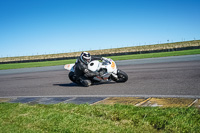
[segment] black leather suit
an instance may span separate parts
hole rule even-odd
[[[88,81],[88,79],[101,74],[98,73],[100,72],[94,72],[89,70],[87,64],[85,64],[85,63],[81,61],[80,57],[79,57],[76,62],[74,68],[75,66],[75,74],[74,72],[77,81],[81,79],[83,80],[87,79]],[[102,60],[102,58],[100,57],[93,57],[92,55],[91,60],[91,61],[96,60]]]

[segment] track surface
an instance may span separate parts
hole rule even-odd
[[[93,97],[98,96],[102,97],[113,96],[142,96],[179,97],[185,97],[200,98],[200,55],[194,55],[192,56],[166,57],[161,58],[147,59],[141,59],[125,61],[117,61],[118,68],[126,72],[129,76],[129,80],[125,83],[112,83],[96,85],[88,87],[84,87],[78,86],[70,81],[68,78],[68,72],[61,66],[38,68],[33,68],[10,70],[0,70],[0,97],[36,96],[40,97],[45,96],[49,97],[70,96],[89,96]]]

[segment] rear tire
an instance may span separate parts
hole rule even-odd
[[[74,76],[74,72],[69,72],[68,76],[71,81],[75,83],[76,83],[75,77]]]
[[[118,83],[123,83],[127,81],[128,79],[128,75],[123,71],[119,69],[118,69],[117,73],[118,79],[115,81]]]

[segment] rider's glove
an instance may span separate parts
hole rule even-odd
[[[84,69],[84,73],[88,73],[90,71],[88,69]]]

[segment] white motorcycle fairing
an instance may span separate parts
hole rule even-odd
[[[65,65],[64,66],[64,67],[66,70],[74,72],[73,66],[76,64],[67,64]]]
[[[111,59],[104,58],[103,62],[99,62],[98,60],[91,61],[88,65],[88,69],[91,71],[96,72],[94,71],[98,72],[102,71],[105,73],[101,76],[103,77],[94,77],[94,80],[98,81],[99,79],[103,81],[104,79],[104,81],[108,81],[108,80],[112,73],[112,77],[113,75],[116,79],[117,77],[117,68],[115,62]]]

